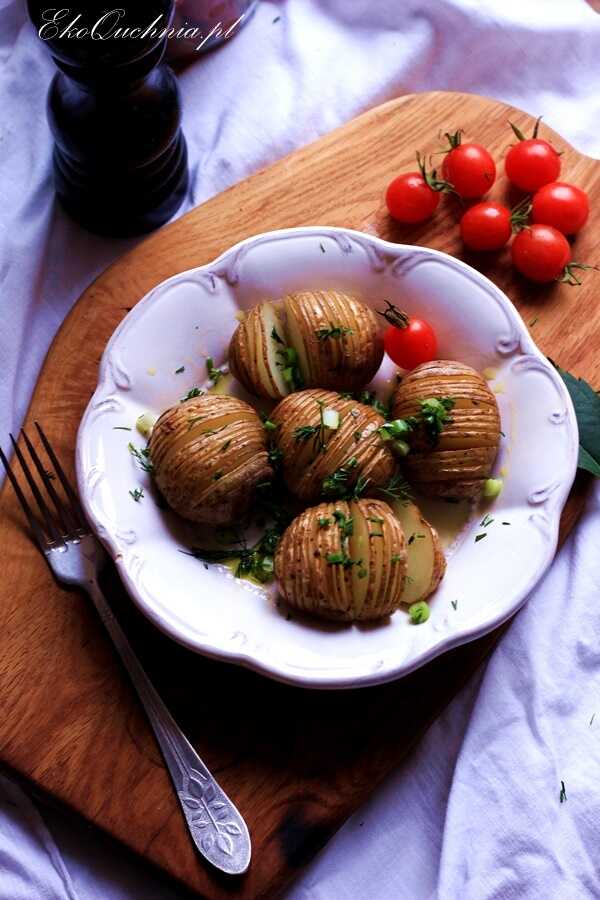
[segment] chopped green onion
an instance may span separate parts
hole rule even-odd
[[[503,489],[503,478],[489,478],[484,483],[482,495],[484,498],[490,500],[495,499],[499,496]]]
[[[409,607],[408,612],[411,620],[413,624],[421,624],[427,621],[430,616],[430,609],[426,601],[419,601],[414,603]]]
[[[136,429],[143,437],[148,438],[150,435],[157,418],[148,413],[144,413],[138,417],[136,421]]]

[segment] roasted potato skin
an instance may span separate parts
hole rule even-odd
[[[371,499],[323,503],[306,510],[294,519],[285,532],[276,551],[274,566],[281,594],[289,605],[324,619],[347,622],[379,619],[389,615],[399,608],[406,574],[406,541],[401,525],[385,502]],[[348,566],[328,561],[328,555],[345,552],[355,564]],[[337,516],[341,515],[347,520],[352,518],[353,534],[345,540]]]
[[[433,446],[420,428],[407,438],[413,448],[403,463],[407,478],[420,492],[428,496],[466,498],[479,496],[485,480],[490,476],[497,453],[500,439],[500,418],[496,398],[481,375],[473,368],[455,361],[437,360],[418,366],[402,379],[395,391],[392,403],[392,418],[407,418],[419,414],[421,399],[452,397],[456,403],[450,413],[451,419],[444,427],[437,443]]]
[[[298,292],[287,296],[284,300],[286,321],[295,320],[297,333],[301,336],[303,345],[300,349],[291,338],[291,332],[288,324],[288,339],[299,352],[305,386],[352,392],[369,383],[378,370],[383,358],[383,342],[377,317],[373,310],[354,296],[332,290]],[[332,328],[339,329],[337,336],[326,336],[326,332]]]
[[[169,506],[181,516],[193,522],[220,525],[229,524],[236,521],[247,512],[252,501],[256,485],[270,479],[273,474],[268,458],[264,428],[257,414],[249,405],[234,397],[207,394],[180,403],[164,412],[154,426],[149,444],[154,479]]]
[[[230,341],[228,360],[231,372],[241,383],[248,392],[256,396],[277,400],[289,393],[273,374],[268,362],[267,343],[272,337],[265,333],[264,321],[261,315],[261,303],[248,311],[236,329]]]
[[[296,496],[309,502],[319,500],[323,495],[323,480],[355,457],[357,464],[349,472],[347,486],[351,487],[361,475],[369,480],[369,490],[386,485],[396,470],[396,461],[388,445],[382,441],[376,429],[385,423],[383,417],[371,407],[343,397],[335,392],[318,389],[309,389],[294,393],[283,399],[270,414],[270,418],[276,425],[275,440],[282,453],[282,470],[287,486]],[[325,449],[321,449],[316,438],[300,440],[295,431],[302,426],[319,426],[321,406],[326,409],[335,409],[340,415],[340,427],[334,431],[327,430]]]

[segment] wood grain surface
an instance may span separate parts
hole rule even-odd
[[[141,617],[113,575],[107,587],[115,609],[149,673],[187,734],[247,819],[253,838],[253,860],[249,874],[233,882],[215,875],[194,853],[161,759],[142,712],[95,614],[82,596],[57,585],[25,532],[23,517],[6,485],[1,495],[0,542],[4,575],[0,583],[0,760],[205,897],[257,899],[274,895],[314,854],[387,773],[399,765],[425,729],[485,657],[497,639],[498,632],[448,654],[400,682],[360,691],[312,692],[275,683],[247,671],[200,658],[169,641]],[[146,240],[110,268],[85,292],[64,324],[49,353],[27,419],[40,419],[70,472],[79,419],[95,387],[99,360],[107,339],[129,309],[154,285],[178,271],[208,262],[239,239],[273,228],[317,224],[356,227],[395,241],[426,244],[466,259],[494,279],[519,307],[541,349],[577,374],[600,386],[599,275],[588,273],[583,287],[533,287],[513,272],[506,251],[483,259],[464,255],[456,225],[462,208],[446,197],[432,223],[409,229],[394,225],[386,214],[382,194],[392,175],[414,169],[414,149],[432,152],[439,148],[438,131],[463,127],[467,138],[484,142],[499,161],[511,140],[508,118],[528,132],[533,118],[502,104],[472,95],[433,93],[400,98],[368,112],[329,135],[226,191]],[[563,151],[563,176],[587,189],[596,210],[600,202],[600,163],[577,153],[558,136],[541,127]],[[588,262],[599,262],[594,220],[577,239],[574,256]],[[579,477],[563,520],[563,537],[571,527],[585,499],[586,481]],[[491,196],[507,198],[506,180],[500,176]]]

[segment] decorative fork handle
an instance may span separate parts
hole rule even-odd
[[[248,870],[251,854],[251,841],[246,823],[235,806],[218,784],[186,738],[168,711],[137,658],[120,626],[112,613],[96,580],[88,580],[85,585],[140,698],[152,727],[174,786],[193,841],[201,854],[217,868],[229,874],[241,874]]]

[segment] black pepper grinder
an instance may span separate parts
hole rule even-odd
[[[55,141],[54,156],[55,187],[60,201],[72,217],[91,231],[112,236],[128,236],[150,231],[162,224],[174,214],[184,198],[188,181],[186,142],[180,127],[181,107],[177,81],[169,67],[162,63],[174,10],[174,0],[137,0],[115,9],[98,0],[87,1],[84,8],[50,9],[45,1],[28,0],[29,14],[41,38],[47,45],[59,70],[52,81],[48,96],[48,118]]]

